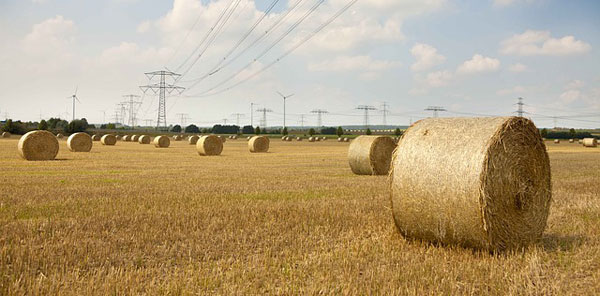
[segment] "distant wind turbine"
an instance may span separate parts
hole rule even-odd
[[[75,120],[75,101],[81,103],[77,96],[78,86],[77,86],[73,95],[66,98],[71,99],[72,99],[72,109],[73,107],[72,116],[72,120]]]

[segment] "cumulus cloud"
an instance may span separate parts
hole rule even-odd
[[[492,58],[483,56],[479,54],[475,54],[472,59],[466,61],[461,65],[457,68],[457,73],[462,74],[471,74],[478,73],[493,72],[498,70],[500,66],[500,60]]]
[[[566,89],[579,89],[584,87],[586,83],[580,80],[573,80],[567,84]]]
[[[369,56],[341,56],[330,61],[326,61],[319,63],[310,63],[308,67],[309,71],[355,71],[355,70],[371,72],[376,72],[398,67],[402,64],[396,61],[376,60],[373,59]]]
[[[411,67],[411,70],[416,71],[423,71],[431,69],[431,68],[444,62],[447,59],[442,55],[437,53],[437,49],[429,45],[425,44],[418,43],[411,48],[411,54],[415,57],[416,61]]]
[[[560,56],[582,54],[591,51],[591,45],[580,40],[576,40],[574,36],[565,36],[561,38],[552,38],[550,31],[540,31],[528,30],[521,34],[515,35],[501,42],[501,46],[500,53],[508,55],[531,56],[535,55]]]
[[[519,72],[523,72],[527,71],[527,66],[520,63],[516,63],[509,66],[509,71],[517,73]]]
[[[34,25],[31,32],[22,40],[22,47],[26,52],[38,54],[59,55],[64,54],[69,45],[73,42],[75,30],[75,25],[73,21],[66,19],[63,16],[59,15],[55,17]]]
[[[448,71],[437,71],[427,74],[427,75],[424,80],[425,84],[429,87],[434,88],[440,87],[448,85],[453,78],[454,77],[453,73],[452,73]]]

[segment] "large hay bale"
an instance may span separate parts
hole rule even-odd
[[[583,146],[586,147],[597,147],[597,139],[593,138],[586,138],[584,139],[583,140]]]
[[[560,144],[560,140],[559,139],[555,139],[554,142],[556,144]]]
[[[92,148],[93,144],[92,137],[86,133],[80,132],[81,133],[76,133],[71,135],[67,140],[67,145],[68,149],[72,152],[90,152]]]
[[[549,158],[538,130],[532,121],[521,117],[499,117],[493,118],[432,118],[419,121],[407,130],[394,153],[390,177],[392,210],[396,225],[403,236],[446,244],[457,244],[467,247],[491,250],[518,249],[540,239],[546,226],[551,200],[551,175]]]
[[[321,140],[321,138],[319,137],[315,137],[315,141],[320,142]]]
[[[327,137],[322,137],[321,139],[322,141],[326,141],[327,139]]]
[[[170,141],[169,137],[162,135],[163,136],[158,136],[154,138],[153,142],[155,147],[158,148],[168,148],[170,145]]]
[[[92,140],[95,141],[99,141],[101,140],[101,136],[99,134],[95,134],[92,136]]]
[[[308,142],[315,142],[316,138],[315,140],[315,137],[309,137],[308,140]]]
[[[131,141],[131,136],[127,135],[123,135],[122,140],[123,141],[127,142]]]
[[[216,156],[221,154],[223,150],[223,141],[219,137],[212,135],[208,135],[200,138],[197,142],[196,147],[199,155],[206,156]]]
[[[579,144],[583,144],[583,139],[579,139],[578,142]]]
[[[145,144],[150,144],[152,140],[151,140],[150,136],[146,135],[141,135],[140,137],[139,135],[138,142],[140,144],[142,144],[147,145]]]
[[[102,144],[108,146],[112,146],[116,144],[117,140],[115,135],[109,134],[105,134],[107,135],[102,136],[101,141]]]
[[[268,152],[269,148],[270,142],[269,138],[265,136],[255,136],[250,139],[248,145],[250,152],[255,153],[263,153]]]
[[[56,136],[57,139],[61,139],[64,138],[64,135],[60,133],[59,132]]]
[[[11,133],[7,132],[3,132],[2,134],[2,138],[9,138],[11,137]]]
[[[349,146],[348,155],[349,164],[353,173],[360,175],[384,175],[388,174],[391,162],[393,152],[396,146],[394,142],[390,137],[382,136],[360,136]]]
[[[132,135],[131,137],[131,141],[134,142],[138,142],[139,138],[139,135]]]
[[[36,130],[27,133],[21,137],[18,143],[18,150],[21,157],[26,160],[31,161],[35,161],[54,160],[59,150],[59,144],[57,138],[51,132],[40,130]]]
[[[195,135],[189,137],[188,141],[190,145],[196,145],[198,141],[200,138],[199,136]]]

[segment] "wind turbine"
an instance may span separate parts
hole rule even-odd
[[[295,95],[293,94],[291,94],[286,96],[281,93],[282,92],[277,91],[278,94],[283,98],[284,102],[284,111],[283,126],[285,129],[286,125],[286,100],[291,97]]]
[[[75,91],[73,95],[66,98],[71,99],[72,99],[72,109],[73,107],[72,117],[73,119],[71,120],[75,120],[75,101],[81,103],[77,96],[78,86],[77,86]]]

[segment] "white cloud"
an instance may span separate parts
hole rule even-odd
[[[561,101],[565,104],[569,104],[581,98],[581,91],[577,90],[569,90],[567,91],[562,93],[560,96]]]
[[[585,86],[585,82],[584,82],[580,80],[574,80],[570,82],[566,87],[567,90],[578,89],[579,89]]]
[[[509,71],[517,73],[520,72],[524,72],[528,70],[527,66],[520,63],[516,63],[509,66]]]
[[[34,25],[31,32],[22,40],[22,48],[29,53],[43,55],[63,55],[73,41],[74,40],[75,26],[74,22],[66,19],[63,16],[59,15],[55,17]]]
[[[399,67],[401,64],[395,61],[374,60],[369,56],[341,56],[330,61],[326,61],[319,63],[313,63],[309,64],[308,69],[311,71],[354,71],[356,70],[368,72],[377,72],[394,68]]]
[[[500,95],[501,96],[517,94],[517,95],[525,93],[527,90],[525,87],[521,86],[516,86],[512,88],[502,89],[497,91],[496,94]]]
[[[469,74],[490,72],[497,71],[500,66],[500,60],[492,58],[483,56],[479,54],[475,54],[471,60],[468,60],[458,67],[457,73],[462,74]]]
[[[140,23],[137,28],[137,32],[140,33],[144,33],[148,32],[151,28],[152,27],[152,23],[149,21],[145,21],[141,23]]]
[[[425,84],[429,87],[434,88],[440,87],[448,85],[453,78],[454,76],[451,72],[447,71],[438,71],[436,72],[428,73],[424,80]]]
[[[501,42],[501,47],[500,51],[502,54],[513,55],[528,56],[537,55],[560,56],[580,54],[588,52],[591,50],[591,45],[580,40],[576,40],[574,36],[565,36],[559,39],[551,37],[550,31],[540,31],[528,30],[522,34],[515,35]]]
[[[414,71],[424,71],[429,69],[444,62],[447,59],[442,55],[437,53],[437,49],[429,45],[425,44],[418,43],[411,48],[411,54],[416,58],[416,62],[410,67]]]

